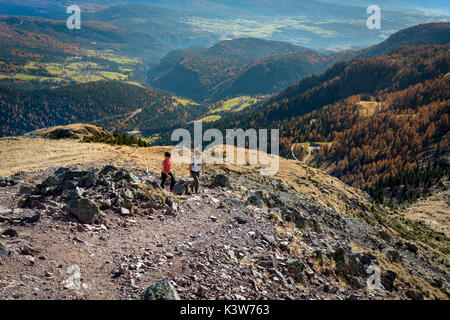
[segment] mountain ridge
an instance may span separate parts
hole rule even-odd
[[[450,23],[433,23],[415,26],[398,32],[379,44],[357,51],[325,55],[310,49],[297,47],[297,52],[261,57],[253,56],[254,61],[247,63],[243,61],[234,61],[234,67],[210,84],[203,85],[202,82],[211,82],[210,78],[216,70],[207,68],[201,69],[202,64],[217,63],[223,68],[229,67],[226,61],[214,59],[227,53],[221,46],[226,42],[221,42],[212,47],[214,53],[208,53],[209,49],[199,49],[193,53],[206,58],[189,60],[189,54],[181,50],[173,52],[179,59],[176,65],[174,60],[169,64],[165,63],[167,58],[162,60],[165,64],[164,74],[160,73],[156,79],[151,77],[150,82],[153,86],[182,95],[186,95],[190,92],[197,92],[193,95],[188,97],[196,99],[207,99],[218,100],[243,95],[272,94],[284,89],[305,77],[323,72],[338,62],[361,58],[370,58],[388,54],[397,48],[406,45],[437,44],[445,44],[450,42]],[[197,83],[197,87],[184,90],[184,86],[192,85],[192,83]],[[236,58],[232,54],[225,58]],[[250,51],[253,47],[244,46]],[[183,82],[184,76],[188,78]]]

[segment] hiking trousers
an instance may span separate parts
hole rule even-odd
[[[167,175],[166,173],[162,172],[161,173],[161,178],[162,182],[161,183],[161,188],[164,189],[166,182],[170,175],[171,180],[170,185],[170,191],[172,191],[176,182],[175,183],[175,179],[172,173],[172,172]]]
[[[196,192],[198,193],[199,189],[199,180],[200,172],[197,172],[191,171],[192,176],[194,180],[193,182],[192,189]]]

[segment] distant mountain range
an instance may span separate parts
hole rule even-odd
[[[149,71],[148,75],[152,86],[194,99],[206,99],[217,100],[240,95],[272,94],[281,91],[304,77],[323,72],[336,62],[365,57],[373,57],[387,54],[399,47],[405,45],[432,44],[445,44],[450,42],[450,23],[437,23],[416,26],[400,31],[381,43],[363,50],[330,55],[326,55],[304,48],[276,42],[253,39],[241,39],[221,42],[209,48],[194,48],[186,50],[178,50],[170,53],[154,68]]]
[[[321,54],[312,50],[286,43],[251,38],[223,41],[209,48],[196,47],[170,52],[149,74],[154,86],[181,96],[215,101],[238,95],[253,95],[279,92],[291,84],[303,79],[273,98],[268,103],[254,106],[243,112],[233,112],[235,119],[239,119],[239,123],[251,126],[284,126],[285,119],[298,117],[325,106],[358,94],[377,95],[379,90],[390,90],[394,84],[400,86],[396,90],[404,89],[416,82],[424,81],[429,78],[416,78],[414,73],[405,75],[399,71],[405,68],[397,58],[393,64],[380,63],[376,60],[366,60],[361,58],[390,54],[394,58],[399,46],[406,45],[450,43],[448,22],[415,26],[398,32],[382,43],[363,50],[330,55]],[[17,89],[1,89],[3,98],[2,121],[2,135],[13,135],[47,126],[76,121],[91,122],[113,113],[117,116],[114,121],[101,122],[110,129],[115,128],[130,113],[142,108],[146,112],[141,112],[129,122],[119,128],[129,130],[138,129],[147,134],[160,133],[174,126],[181,126],[192,120],[201,118],[209,111],[206,105],[197,105],[158,91],[141,88],[137,86],[105,81],[65,87],[51,90],[44,89],[29,91]],[[27,62],[32,54],[39,54],[42,50],[34,45],[44,44],[43,38],[34,39],[36,33],[18,33],[16,28],[21,22],[16,18],[4,18],[6,27],[2,34],[7,41],[0,48],[3,54]],[[102,65],[116,66],[118,72],[123,69],[119,58],[105,56],[89,57],[99,64],[91,66],[86,62],[87,73],[104,74],[109,72],[96,70]],[[49,39],[56,56],[74,50],[73,54],[78,54],[79,46],[65,47],[63,42],[58,42],[59,34],[55,32]],[[36,74],[55,72],[56,65],[48,64],[45,69],[35,69]],[[8,72],[11,64],[0,64],[0,71]],[[26,21],[28,30],[33,30],[37,22]],[[214,124],[227,123],[232,126],[229,117]],[[37,59],[51,58],[52,50]],[[75,98],[75,93],[87,95],[87,99]],[[80,68],[82,63],[76,61],[68,64]],[[421,76],[428,74],[423,70],[417,70]],[[15,41],[26,45],[23,50]],[[321,76],[310,76],[327,70]],[[17,48],[15,57],[10,47]],[[96,97],[96,92],[102,92],[101,97]],[[337,77],[346,81],[333,81]],[[64,69],[70,73],[75,69]],[[114,108],[111,101],[116,101]],[[24,114],[32,114],[28,118]]]
[[[119,46],[148,59],[151,63],[155,63],[165,54],[174,49],[185,48],[193,45],[202,46],[214,44],[221,40],[254,37],[268,40],[285,41],[315,49],[329,49],[338,50],[342,48],[357,47],[362,48],[379,42],[397,30],[422,23],[441,21],[448,21],[449,16],[444,13],[432,15],[415,10],[418,0],[409,4],[405,1],[383,1],[379,3],[383,10],[383,26],[381,30],[369,30],[364,23],[368,17],[366,9],[369,4],[347,0],[342,1],[316,0],[263,1],[249,0],[242,1],[200,0],[81,0],[76,3],[82,8],[82,21],[97,21],[115,25],[120,28],[122,33],[127,35],[122,42],[116,42],[113,36],[109,40]],[[68,0],[47,0],[43,1],[25,0],[0,0],[0,14],[41,17],[64,21],[67,17],[66,8],[74,3]],[[445,8],[446,4],[438,3],[430,7]],[[79,34],[84,37],[83,27]],[[141,41],[136,41],[142,35]]]
[[[149,71],[150,81],[152,86],[194,99],[202,100],[210,96],[222,82],[227,81],[238,73],[249,64],[261,59],[272,56],[295,53],[300,53],[305,56],[315,54],[314,51],[287,43],[248,38],[246,39],[240,39],[223,41],[209,48],[201,48],[175,51],[161,60],[161,63]]]

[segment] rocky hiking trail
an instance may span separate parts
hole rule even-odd
[[[67,168],[54,168],[32,173],[20,173],[3,180],[1,189],[0,232],[2,236],[0,252],[0,296],[4,299],[134,299],[153,297],[192,299],[365,299],[402,297],[420,299],[446,291],[448,280],[447,267],[428,263],[423,247],[410,242],[404,242],[363,221],[338,213],[299,193],[281,181],[252,174],[245,175],[223,170],[202,177],[203,188],[200,194],[174,196],[158,188],[159,177],[153,173],[148,175],[131,167],[100,166],[91,163]],[[382,289],[367,290],[367,266],[380,266]],[[434,291],[419,291],[402,272],[404,265],[412,277],[427,275]],[[397,268],[386,269],[383,259],[391,260]],[[384,259],[373,255],[374,250],[382,253]]]
[[[259,219],[250,220],[237,209],[217,209],[218,204],[227,197],[228,192],[222,189],[206,189],[201,193],[180,196],[177,212],[171,208],[153,209],[127,217],[116,216],[100,225],[83,225],[61,211],[61,204],[48,200],[30,205],[35,209],[2,209],[2,217],[8,219],[7,226],[1,228],[2,234],[10,234],[9,230],[15,230],[13,237],[8,236],[7,245],[20,254],[1,260],[1,296],[6,299],[16,298],[31,299],[136,299],[150,283],[165,278],[177,279],[179,296],[186,299],[205,298],[237,299],[243,296],[258,298],[276,298],[277,294],[270,292],[258,293],[255,289],[256,284],[234,260],[247,251],[253,251],[256,243],[260,252],[266,252],[269,245],[261,235],[251,231],[256,229],[264,233],[264,237],[276,237],[275,227]],[[72,265],[78,266],[81,274],[81,288],[74,290],[64,289],[64,283],[72,275],[66,271]],[[8,198],[7,207],[16,207],[20,185],[1,189],[2,199]],[[37,212],[45,207],[49,208],[32,223],[14,218]],[[53,173],[47,170],[32,177],[31,181],[38,181]],[[232,254],[232,249],[239,249],[244,251]],[[157,176],[148,176],[153,181],[157,181]],[[241,278],[236,278],[236,274],[241,274]],[[20,177],[28,180],[27,176]]]
[[[207,165],[200,194],[175,196],[159,188],[160,157],[169,147],[140,148],[81,143],[74,139],[52,140],[36,137],[16,137],[0,140],[0,185],[0,298],[5,299],[340,299],[449,299],[449,241],[445,236],[393,214],[374,204],[368,195],[318,170],[292,160],[280,159],[280,171],[275,177],[260,176],[260,166]],[[375,290],[367,281],[374,269],[379,270],[379,282]],[[175,171],[181,179],[187,168],[174,164]],[[144,172],[148,165],[150,174]]]

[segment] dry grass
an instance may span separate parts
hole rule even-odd
[[[429,197],[420,200],[414,203],[401,212],[402,214],[409,219],[415,221],[420,221],[424,223],[433,230],[439,233],[443,233],[448,238],[450,238],[450,192],[448,188],[447,190],[437,192]]]
[[[164,152],[171,151],[171,147],[136,148],[127,146],[114,146],[97,143],[83,143],[73,139],[61,140],[51,140],[39,137],[24,136],[20,137],[0,138],[0,175],[8,176],[20,172],[32,172],[50,168],[95,162],[102,165],[111,164],[119,166],[127,164],[144,171],[147,166],[151,172],[160,172]],[[274,176],[299,191],[310,197],[316,198],[320,203],[341,213],[347,213],[347,205],[352,202],[362,203],[365,207],[370,204],[360,190],[353,188],[321,171],[296,161],[279,158],[280,171]],[[240,173],[251,172],[257,174],[262,165],[253,165],[249,166],[224,164],[220,166],[209,165],[205,168],[212,173],[221,168]],[[188,175],[188,164],[178,164],[174,162],[173,168],[178,175]]]
[[[360,106],[360,114],[361,116],[370,117],[381,107],[382,103],[380,102],[373,102],[365,101],[361,101],[357,104]]]

